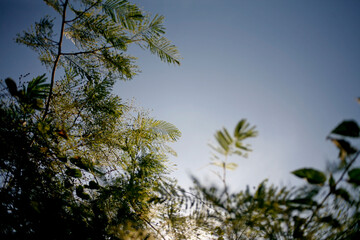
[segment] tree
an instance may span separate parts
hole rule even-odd
[[[116,79],[125,80],[131,79],[137,73],[133,57],[125,54],[129,44],[134,43],[158,55],[160,59],[170,63],[179,64],[179,57],[176,49],[164,36],[163,17],[157,15],[153,18],[143,13],[137,6],[126,1],[111,0],[107,1],[96,0],[68,1],[45,0],[45,2],[60,14],[60,25],[59,40],[54,39],[54,19],[46,17],[37,22],[31,29],[18,36],[17,42],[30,47],[39,53],[40,61],[50,69],[50,84],[46,83],[45,75],[34,78],[29,83],[19,86],[10,78],[4,80],[9,93],[1,96],[1,144],[5,150],[0,154],[1,196],[1,204],[0,237],[6,239],[147,239],[161,234],[151,221],[158,216],[152,211],[153,205],[150,199],[158,195],[157,189],[164,185],[171,185],[171,180],[166,175],[169,171],[166,154],[174,152],[165,144],[177,140],[180,135],[179,130],[171,124],[150,118],[147,114],[138,111],[133,106],[123,103],[121,99],[110,92]],[[66,50],[64,43],[66,38],[74,44]],[[60,66],[64,74],[60,79],[56,73]]]
[[[48,17],[43,18],[29,30],[18,36],[17,41],[39,52],[40,60],[50,69],[49,84],[45,74],[34,78],[27,83],[19,84],[9,78],[4,80],[0,110],[0,144],[4,150],[0,152],[0,239],[199,239],[203,238],[222,239],[358,239],[360,216],[360,170],[357,160],[360,152],[354,145],[360,136],[360,127],[355,120],[342,121],[327,137],[339,150],[338,161],[326,172],[311,168],[302,168],[292,172],[295,176],[306,180],[307,184],[295,188],[267,186],[265,179],[253,192],[248,188],[244,191],[230,192],[226,178],[228,170],[236,170],[237,162],[230,162],[230,156],[246,156],[251,149],[244,141],[257,135],[257,131],[245,120],[239,121],[232,134],[225,128],[215,133],[216,144],[211,146],[215,153],[211,164],[221,168],[221,172],[217,173],[222,187],[204,185],[194,178],[194,188],[189,190],[182,189],[168,175],[171,167],[167,160],[167,155],[176,153],[166,144],[177,140],[180,136],[179,130],[169,123],[151,118],[148,114],[125,102],[111,92],[116,80],[130,80],[136,73],[135,59],[126,53],[128,45],[133,43],[150,50],[166,62],[179,64],[179,56],[176,49],[164,36],[163,17],[146,15],[135,5],[123,0],[45,0],[60,16],[58,40],[54,39],[55,20]],[[71,42],[70,46],[63,43],[67,40]]]
[[[218,146],[213,148],[225,159],[223,160],[216,154],[217,160],[214,165],[221,167],[223,174],[218,174],[223,184],[223,188],[204,186],[194,178],[196,186],[195,198],[186,199],[187,202],[200,202],[197,208],[189,217],[195,219],[199,227],[218,239],[358,239],[360,235],[359,221],[360,213],[359,208],[360,204],[359,181],[360,171],[356,164],[360,151],[351,144],[351,139],[356,139],[360,137],[360,128],[355,120],[347,120],[342,122],[332,131],[328,137],[339,150],[339,160],[327,173],[311,168],[303,168],[292,172],[295,176],[307,180],[308,184],[290,189],[286,187],[266,186],[266,179],[252,193],[248,188],[244,191],[228,194],[228,187],[225,179],[227,170],[233,170],[236,164],[227,163],[227,159],[230,154],[244,155],[236,149],[249,150],[242,142],[245,138],[256,136],[256,131],[247,124],[245,120],[241,120],[236,127],[232,137],[226,128],[216,132],[215,137]]]
[[[127,80],[132,78],[136,72],[136,67],[134,63],[134,57],[125,54],[129,44],[134,43],[143,48],[147,48],[153,53],[158,55],[160,59],[169,63],[180,64],[177,48],[164,37],[163,17],[157,15],[153,18],[145,14],[135,5],[125,0],[83,0],[73,3],[68,0],[43,0],[61,15],[59,40],[54,40],[54,20],[47,16],[38,21],[30,30],[18,35],[16,41],[30,47],[39,53],[40,61],[51,70],[50,89],[43,119],[47,115],[55,81],[55,74],[59,66],[72,70],[76,76],[93,83],[102,78],[106,78]],[[64,49],[65,38],[72,42],[72,49]]]

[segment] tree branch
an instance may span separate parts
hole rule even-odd
[[[60,39],[58,45],[58,52],[52,69],[51,80],[49,95],[47,101],[43,117],[44,120],[48,112],[51,98],[52,96],[53,88],[55,79],[55,75],[58,63],[61,55],[61,51],[64,33],[65,21],[67,5],[68,5],[68,0],[65,0],[65,2],[63,6],[62,21],[61,26]]]
[[[143,218],[140,216],[139,215],[140,219],[142,219],[144,221],[154,230],[160,235],[162,239],[166,240],[166,238],[162,235],[160,231],[153,226],[150,222],[151,221],[146,220],[148,219]]]
[[[69,53],[62,53],[62,55],[69,56],[74,56],[84,54],[88,54],[95,53],[102,50],[109,49],[116,47],[117,46],[106,46],[104,47],[92,50],[86,51],[77,52]]]

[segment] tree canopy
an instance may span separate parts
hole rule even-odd
[[[116,80],[131,80],[137,72],[136,59],[128,53],[128,45],[135,44],[159,57],[164,62],[180,65],[180,57],[176,47],[165,37],[164,16],[151,16],[127,0],[43,0],[57,12],[57,21],[49,15],[43,18],[29,29],[18,35],[16,41],[37,51],[40,60],[48,70],[48,74],[35,77],[27,82],[19,83],[10,78],[3,80],[0,113],[0,142],[3,149],[0,154],[0,239],[228,239],[358,239],[360,216],[360,169],[357,161],[360,151],[355,146],[360,136],[360,128],[356,120],[345,120],[335,127],[327,137],[339,151],[338,161],[326,171],[310,168],[296,169],[291,174],[307,181],[304,185],[291,188],[268,185],[266,179],[254,190],[247,189],[237,192],[230,192],[226,173],[236,169],[238,164],[230,160],[230,156],[246,157],[253,150],[245,141],[258,135],[257,129],[244,119],[240,120],[232,132],[225,128],[215,133],[215,144],[211,145],[214,155],[210,163],[221,171],[215,173],[221,182],[220,186],[209,186],[202,183],[194,176],[194,186],[189,191],[181,187],[169,175],[173,168],[167,157],[175,153],[168,144],[178,140],[181,135],[180,131],[170,123],[152,118],[148,113],[123,100],[112,92]]]

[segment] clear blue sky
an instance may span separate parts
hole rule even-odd
[[[177,169],[173,174],[183,186],[190,185],[189,172],[209,183],[216,180],[209,167],[210,149],[207,145],[212,139],[214,131],[224,126],[231,130],[242,117],[258,127],[259,136],[251,141],[254,150],[247,159],[235,159],[240,167],[228,177],[233,189],[241,189],[247,184],[254,185],[267,178],[274,183],[287,183],[296,180],[289,172],[303,166],[325,169],[326,160],[335,160],[337,153],[331,143],[325,140],[328,133],[343,119],[359,119],[360,107],[354,99],[360,95],[360,1],[305,0],[301,1],[277,0],[226,0],[222,1],[206,0],[159,0],[145,1],[136,0],[137,5],[152,13],[164,15],[167,35],[179,49],[183,59],[180,68],[164,64],[155,56],[133,47],[130,51],[139,58],[138,64],[142,71],[132,82],[119,82],[114,91],[124,99],[135,98],[138,105],[153,110],[152,115],[156,118],[171,122],[181,130],[183,135],[180,141],[172,146],[178,153],[178,158],[171,158],[177,165]],[[15,34],[27,28],[46,13],[53,14],[40,0],[1,0],[0,5],[0,78],[11,77],[15,79],[21,74],[29,73],[33,76],[46,72],[30,49],[17,45],[13,41]]]

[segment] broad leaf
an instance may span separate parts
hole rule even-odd
[[[8,90],[12,96],[17,96],[18,94],[17,86],[14,80],[13,80],[9,78],[5,79],[5,82],[7,86]]]
[[[326,177],[324,173],[320,171],[310,168],[304,168],[292,172],[294,175],[300,178],[305,178],[309,183],[314,184],[318,184],[322,185],[326,181]]]
[[[89,194],[85,193],[84,190],[83,186],[78,186],[76,189],[76,195],[81,198],[86,200],[90,199],[90,198]]]
[[[94,181],[90,181],[88,187],[91,189],[99,189],[100,188],[99,184]]]
[[[308,206],[316,206],[317,204],[317,202],[313,200],[311,199],[313,198],[307,197],[305,198],[296,198],[288,201],[288,203],[292,204],[296,204]]]
[[[344,121],[337,126],[331,133],[340,135],[348,137],[359,137],[360,135],[360,129],[358,125],[355,121],[351,120],[347,121]]]
[[[360,185],[360,168],[356,168],[351,170],[348,172],[349,179],[349,182],[353,183],[357,185]]]
[[[350,195],[345,189],[341,188],[340,188],[336,190],[335,193],[338,197],[339,196],[345,200],[348,201],[350,200]]]

